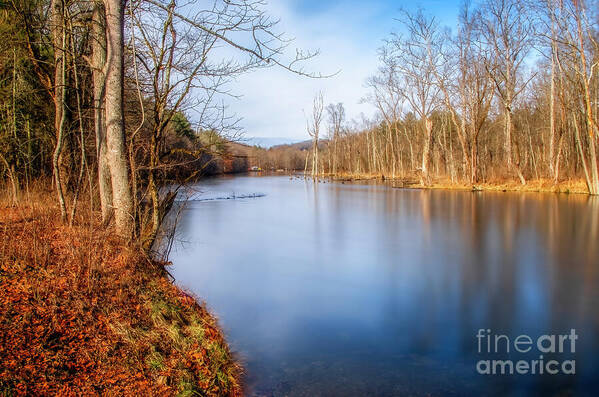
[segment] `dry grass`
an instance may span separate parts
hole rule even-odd
[[[552,180],[543,178],[530,180],[524,185],[515,180],[493,180],[483,183],[479,183],[472,185],[468,183],[453,182],[448,178],[435,178],[429,186],[423,187],[416,176],[400,177],[393,178],[379,174],[356,174],[340,173],[335,175],[329,174],[324,176],[333,180],[350,181],[373,180],[383,180],[388,181],[397,187],[460,190],[491,191],[533,192],[563,193],[588,194],[588,189],[584,180],[581,179],[560,181],[558,184],[554,184]]]
[[[63,226],[47,190],[29,197],[29,204],[15,207],[0,206],[0,370],[0,395],[96,395],[241,395],[240,368],[232,356],[215,319],[204,307],[171,283],[163,265],[144,256],[139,249],[118,239],[111,233],[100,228],[88,208],[82,207],[74,227]]]

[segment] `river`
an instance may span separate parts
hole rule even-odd
[[[593,395],[599,388],[599,199],[578,195],[397,189],[388,184],[313,183],[294,176],[246,176],[206,179],[194,186],[196,192],[181,212],[176,239],[170,256],[172,273],[179,285],[205,300],[211,311],[218,317],[231,346],[245,366],[248,394],[257,396],[470,395]],[[575,373],[542,374],[481,374],[480,361],[492,360],[555,361],[558,369],[566,360],[575,362]],[[575,350],[567,338],[563,351],[544,353],[535,345],[541,335],[568,335],[576,332]],[[519,353],[512,342],[522,334],[534,340],[530,353]],[[505,335],[495,350],[495,335]]]

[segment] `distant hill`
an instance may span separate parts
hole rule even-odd
[[[312,148],[313,141],[311,140],[307,140],[303,141],[289,144],[284,144],[272,146],[271,149],[275,150],[278,149],[283,149],[290,148],[298,150],[307,150]],[[319,140],[319,148],[324,148],[326,144],[327,140],[323,139]]]
[[[258,146],[267,149],[275,146],[295,144],[301,141],[300,139],[289,138],[281,137],[248,137],[242,139],[240,143],[243,143],[250,146]]]
[[[236,156],[249,156],[253,147],[249,145],[244,142],[227,142],[227,147],[230,153]]]

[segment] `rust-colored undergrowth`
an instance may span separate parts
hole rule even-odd
[[[168,278],[164,265],[146,257],[133,245],[124,242],[88,219],[95,218],[82,212],[79,226],[69,227],[60,222],[59,214],[53,205],[43,205],[37,204],[12,207],[0,206],[0,395],[237,395],[241,394],[240,368],[232,356],[214,317],[193,298],[179,290]]]

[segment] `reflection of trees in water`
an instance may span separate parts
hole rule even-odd
[[[472,253],[471,261],[463,262],[472,266],[463,273],[468,278],[463,290],[467,295],[475,285],[484,286],[485,294],[491,296],[487,313],[489,319],[496,319],[509,329],[508,320],[516,320],[514,314],[521,310],[521,316],[533,316],[539,327],[551,328],[592,317],[593,312],[588,303],[597,301],[592,286],[597,284],[596,262],[599,258],[596,241],[597,205],[595,200],[586,196],[526,195],[510,195],[495,197],[473,199],[476,195],[467,196],[466,200],[473,200],[472,205],[471,225],[463,224],[461,229],[463,235],[462,244],[472,244],[462,249]],[[494,228],[499,228],[498,241],[485,241],[482,237]],[[522,296],[536,294],[536,302],[525,307]],[[465,301],[473,301],[474,296],[465,296]],[[501,247],[500,251],[493,249],[495,243]],[[487,275],[481,279],[481,271],[486,271]],[[561,317],[552,318],[556,313]]]
[[[318,184],[309,181],[290,184],[272,182],[275,186],[265,199],[253,201],[264,205],[244,209],[232,202],[190,203],[203,209],[183,218],[182,230],[199,225],[212,225],[223,239],[239,227],[256,224],[256,231],[276,231],[254,247],[241,244],[240,252],[256,251],[248,276],[256,268],[256,280],[269,275],[258,282],[243,278],[243,282],[261,287],[274,307],[281,303],[281,311],[271,318],[290,320],[282,326],[268,322],[279,342],[276,360],[316,341],[318,348],[305,348],[306,371],[320,359],[335,386],[352,374],[350,385],[362,382],[369,386],[383,382],[390,385],[415,384],[409,378],[420,372],[427,388],[429,381],[449,384],[453,387],[481,382],[485,387],[497,384],[507,390],[517,379],[472,379],[477,347],[474,335],[480,327],[514,336],[523,333],[558,332],[565,327],[595,320],[593,305],[599,303],[593,287],[597,285],[596,265],[599,253],[597,246],[598,204],[584,196],[575,196],[390,189],[384,186],[328,183]],[[593,364],[597,331],[595,324],[584,329],[591,334],[584,343],[591,348],[581,353]],[[273,376],[277,380],[287,376],[296,380],[304,369],[291,359],[287,361],[290,372]],[[273,264],[287,252],[294,252],[289,263]],[[280,294],[290,294],[277,303],[278,292],[287,282],[290,288]],[[320,382],[322,372],[314,370],[307,378]],[[220,273],[236,262],[233,258],[215,273]],[[223,252],[222,257],[243,257],[237,253]],[[223,296],[237,296],[227,285]],[[240,332],[249,341],[252,334],[242,327]],[[247,343],[262,346],[259,337]],[[242,238],[251,232],[244,231],[234,235]]]
[[[465,352],[474,352],[473,333],[480,328],[487,328],[515,335],[525,332],[546,332],[593,318],[593,305],[598,303],[593,287],[597,285],[597,263],[599,259],[597,239],[599,224],[599,200],[580,195],[567,196],[546,194],[479,193],[423,190],[419,191],[369,188],[367,210],[344,200],[339,189],[334,190],[334,198],[330,202],[333,223],[340,223],[333,229],[341,232],[345,226],[343,214],[347,211],[366,211],[378,224],[364,224],[364,232],[378,233],[376,249],[386,251],[373,254],[373,258],[385,259],[386,283],[386,305],[388,324],[405,333],[407,329],[414,345],[431,348],[452,338]],[[397,318],[413,321],[422,320],[423,324],[398,324]],[[443,326],[456,326],[460,330],[448,330]]]

